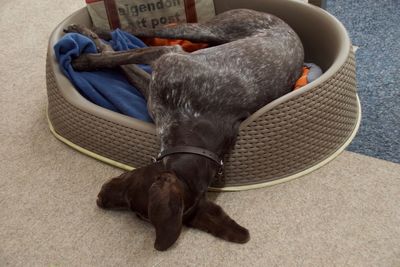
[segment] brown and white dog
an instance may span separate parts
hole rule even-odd
[[[157,133],[161,142],[161,151],[157,162],[114,179],[104,185],[99,195],[98,204],[104,208],[129,208],[149,219],[156,229],[155,249],[164,250],[174,243],[179,236],[182,223],[198,228],[230,241],[244,243],[249,239],[248,231],[231,220],[220,207],[206,200],[206,190],[220,169],[221,161],[228,152],[234,147],[240,123],[250,115],[266,104],[291,91],[295,82],[301,73],[304,55],[302,43],[294,31],[282,20],[270,14],[244,9],[238,9],[222,13],[205,23],[180,24],[157,29],[130,32],[139,37],[158,37],[174,39],[182,39],[211,44],[211,47],[191,53],[185,52],[178,46],[150,47],[115,53],[111,48],[100,41],[98,35],[87,29],[73,24],[65,31],[72,32],[79,32],[92,38],[96,43],[99,53],[82,55],[72,63],[76,70],[87,70],[120,67],[133,85],[139,89],[148,101],[148,110],[156,125]],[[151,76],[133,64],[150,64],[153,69]]]

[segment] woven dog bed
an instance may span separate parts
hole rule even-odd
[[[271,0],[267,1],[249,0],[214,0],[217,13],[236,8],[248,8],[271,13],[281,18],[291,25],[301,38],[305,49],[306,61],[316,63],[324,70],[324,74],[315,81],[268,104],[253,114],[241,124],[239,135],[235,148],[225,161],[225,174],[213,183],[213,189],[222,190],[237,190],[261,187],[293,179],[324,165],[340,153],[350,142],[357,131],[360,119],[360,108],[356,90],[354,54],[346,31],[339,21],[320,8],[297,1]],[[74,148],[88,155],[127,170],[149,164],[152,157],[159,153],[159,142],[156,136],[154,125],[104,109],[88,101],[80,95],[69,81],[60,71],[54,55],[53,46],[63,34],[63,28],[72,23],[91,26],[91,20],[85,7],[64,20],[52,33],[49,43],[46,68],[48,97],[48,116],[50,128],[57,138]]]

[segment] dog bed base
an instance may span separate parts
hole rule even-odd
[[[351,142],[355,136],[358,131],[361,120],[361,108],[358,96],[359,116],[357,120],[357,124],[350,138],[334,153],[330,156],[324,160],[313,166],[305,170],[289,176],[277,179],[273,179],[270,181],[262,183],[247,185],[232,186],[216,187],[209,187],[209,191],[222,191],[226,192],[233,191],[241,191],[261,188],[275,185],[281,183],[287,182],[297,178],[299,178],[312,172],[322,167],[340,155]],[[75,144],[58,134],[55,130],[51,122],[47,117],[50,131],[56,138],[70,147],[86,155],[108,164],[117,167],[126,171],[130,171],[135,169],[135,167],[130,166],[105,157],[88,150]]]

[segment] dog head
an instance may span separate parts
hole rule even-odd
[[[180,234],[182,226],[182,220],[184,209],[185,189],[184,183],[177,178],[174,172],[164,170],[161,163],[153,163],[151,165],[128,172],[110,180],[103,185],[98,195],[97,204],[100,208],[109,209],[130,209],[139,214],[142,218],[147,219],[152,223],[156,231],[156,240],[154,245],[157,250],[165,250],[169,247],[176,241]],[[190,204],[190,199],[185,202]]]
[[[167,249],[174,244],[180,235],[183,224],[195,228],[208,232],[223,239],[233,242],[244,243],[249,240],[249,234],[247,230],[239,225],[226,214],[221,207],[205,199],[205,194],[199,195],[191,191],[184,180],[179,178],[174,171],[166,171],[163,167],[162,163],[152,163],[154,164],[125,173],[120,176],[113,179],[103,185],[98,197],[97,203],[99,207],[107,209],[130,209],[141,215],[144,219],[148,219],[156,229],[156,239],[154,245],[156,249],[162,251]]]

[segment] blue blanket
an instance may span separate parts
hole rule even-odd
[[[148,114],[146,101],[139,91],[131,85],[120,71],[116,70],[105,70],[86,72],[79,72],[74,70],[71,65],[72,59],[77,57],[83,53],[97,53],[96,46],[92,40],[82,35],[74,33],[68,33],[61,38],[54,47],[55,53],[61,69],[81,94],[83,96],[90,101],[104,108],[130,116],[148,122],[152,121]],[[141,40],[127,33],[120,30],[116,30],[112,32],[112,39],[109,43],[115,51],[127,50],[146,46]],[[140,65],[141,68],[150,73],[151,71],[150,67],[145,65]]]

